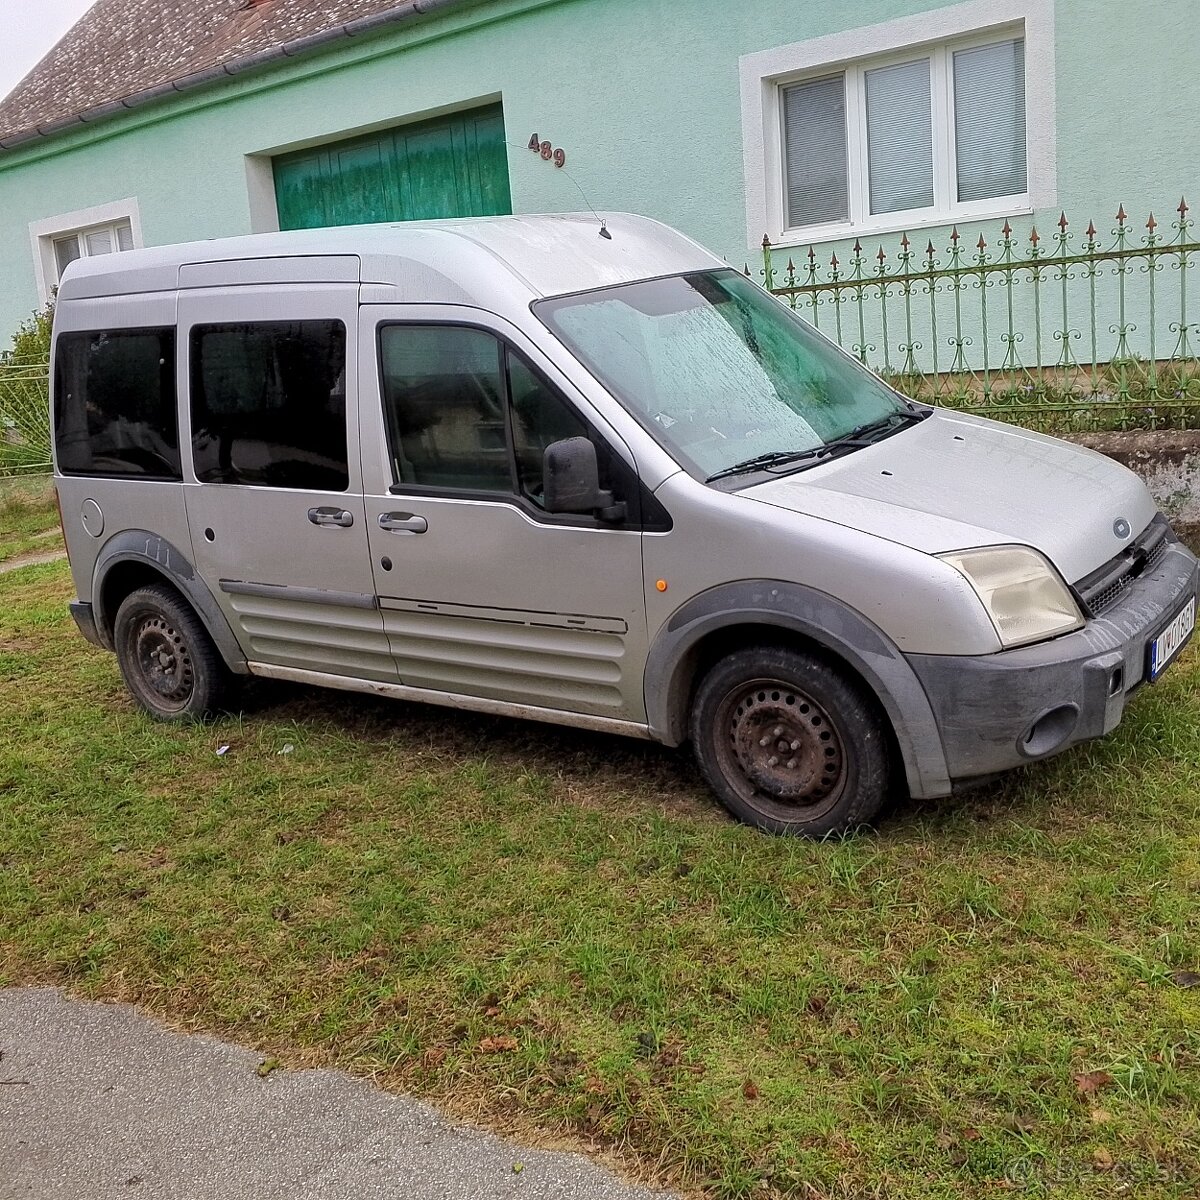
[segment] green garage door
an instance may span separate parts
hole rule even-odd
[[[395,128],[274,159],[274,179],[281,230],[371,222],[505,214],[512,213],[502,109],[498,105]]]

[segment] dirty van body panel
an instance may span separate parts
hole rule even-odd
[[[415,306],[363,306],[360,337],[366,522],[380,612],[403,686],[635,723],[645,722],[641,681],[646,649],[640,530],[583,519],[549,519],[497,476],[494,493],[400,482],[393,455],[396,434],[387,423],[379,353],[381,330],[400,340],[414,330],[467,329],[519,353],[576,412],[602,429],[610,445],[629,455],[617,437],[540,351],[517,328],[480,309]],[[500,421],[490,433],[497,472],[505,436]]]
[[[933,553],[989,544],[1018,543],[1040,550],[1072,584],[1122,550],[1156,515],[1156,507],[1135,473],[1094,451],[1019,428],[936,408],[929,419],[826,465],[746,488],[744,494],[771,504],[825,518]],[[1116,533],[1117,522],[1124,522],[1125,537]]]
[[[397,676],[376,602],[368,552],[358,455],[357,366],[351,349],[356,335],[358,283],[296,283],[221,286],[211,285],[179,292],[179,388],[189,399],[184,488],[195,568],[219,604],[247,660],[361,678],[394,682]],[[330,378],[313,380],[302,354],[313,355],[311,343],[328,351],[318,364]],[[293,411],[301,394],[320,410]],[[297,265],[284,260],[284,278],[296,276]],[[262,263],[254,272],[259,279],[270,274]],[[340,338],[343,361],[335,358]]]
[[[916,649],[953,646],[961,653],[991,653],[1001,648],[995,630],[962,577],[939,561],[916,551],[829,521],[761,504],[742,494],[722,494],[679,471],[655,493],[674,516],[671,532],[644,538],[647,610],[650,644],[646,673],[646,699],[649,723],[656,738],[675,745],[684,739],[696,658],[706,638],[751,630],[750,638],[763,642],[800,641],[841,662],[864,681],[880,702],[895,731],[909,786],[917,796],[939,796],[950,792],[950,779],[936,723],[920,683],[903,655]]]
[[[195,611],[228,667],[238,674],[247,674],[246,659],[218,602],[195,570],[186,553],[168,539],[147,530],[130,529],[117,534],[106,542],[95,563],[91,610],[101,645],[114,650],[112,634],[121,593],[111,597],[105,583],[126,565],[152,569],[179,592]]]
[[[1001,649],[996,631],[964,577],[945,563],[915,549],[828,519],[756,501],[752,492],[722,493],[679,471],[658,489],[656,496],[672,514],[673,527],[668,533],[647,537],[644,544],[648,627],[652,644],[683,604],[712,588],[733,582],[784,579],[833,597],[882,632],[902,653],[990,653]],[[667,590],[657,591],[656,580],[664,579]]]
[[[719,585],[690,599],[672,615],[651,646],[646,671],[648,722],[655,738],[673,746],[685,740],[690,674],[685,670],[689,655],[706,637],[754,625],[761,641],[802,639],[850,666],[865,681],[884,708],[891,723],[912,795],[926,798],[950,794],[952,786],[935,714],[911,665],[882,632],[836,598],[814,589],[779,579],[759,579]]]
[[[114,538],[136,531],[144,547],[150,539],[160,539],[165,543],[184,548],[185,554],[190,555],[190,540],[182,484],[178,483],[59,476],[55,481],[62,510],[65,536],[76,595],[82,600],[94,601],[94,588],[102,581],[106,568],[98,570],[98,564]],[[159,566],[151,541],[151,549],[141,554],[146,560]],[[88,529],[102,531],[94,536]],[[153,526],[153,533],[145,528],[148,524]]]

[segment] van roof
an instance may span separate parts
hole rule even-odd
[[[406,302],[492,304],[498,286],[538,298],[722,265],[718,259],[683,234],[650,218],[624,213],[571,213],[474,218],[336,227],[244,236],[147,248],[77,260],[66,268],[57,294],[60,301],[172,290],[193,285],[196,264],[228,264],[228,271],[207,267],[200,273],[205,285],[271,282],[271,271],[262,269],[267,260],[293,260],[278,265],[280,281],[301,282],[354,278],[364,283],[391,285],[397,299]],[[312,263],[312,275],[297,272],[305,258]],[[348,274],[345,266],[358,259],[357,271]]]

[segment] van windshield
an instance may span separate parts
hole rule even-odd
[[[863,431],[900,429],[913,412],[896,393],[795,315],[786,306],[734,270],[720,269],[619,285],[534,304],[536,314],[683,465],[704,478],[768,467],[791,471],[824,458],[823,448],[841,440],[847,450],[862,444]]]

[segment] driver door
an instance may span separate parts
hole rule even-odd
[[[587,436],[594,441],[617,491],[638,488],[629,453],[593,416],[589,419],[551,363],[516,329],[477,310],[407,306],[364,306],[361,310],[360,347],[364,384],[363,421],[378,420],[378,438],[364,436],[364,457],[374,444],[380,453],[364,463],[366,522],[381,613],[403,685],[526,706],[640,722],[646,719],[642,692],[646,637],[639,510],[632,494],[629,520],[608,525],[591,515],[550,515],[542,504],[542,457],[545,446],[564,437]],[[365,379],[379,380],[376,404],[366,401]]]

